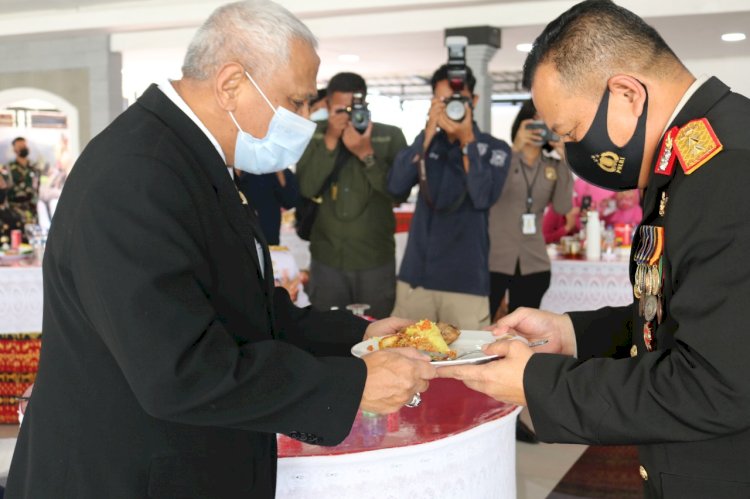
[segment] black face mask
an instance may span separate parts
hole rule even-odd
[[[632,137],[622,148],[613,144],[609,136],[607,124],[609,90],[606,88],[591,127],[584,137],[578,142],[569,142],[565,144],[566,159],[571,169],[580,177],[586,181],[600,187],[615,191],[623,191],[637,188],[644,155],[646,126],[648,103],[648,93],[644,86],[646,93],[646,99],[643,111],[638,120],[636,128]]]
[[[29,154],[29,149],[27,148],[21,148],[18,153],[18,156],[21,158],[26,158]]]

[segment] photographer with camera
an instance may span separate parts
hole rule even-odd
[[[464,61],[463,67],[454,73],[450,65],[441,66],[432,77],[433,98],[425,130],[419,134],[414,143],[398,155],[388,178],[388,189],[396,198],[408,194],[414,185],[419,183],[420,191],[397,284],[395,316],[417,320],[424,318],[448,322],[462,329],[476,329],[489,324],[488,304],[489,288],[488,257],[489,246],[488,227],[488,210],[499,196],[507,174],[511,151],[506,143],[480,131],[474,122],[472,110],[478,99],[473,93],[476,80]]]
[[[551,280],[550,263],[543,235],[542,220],[545,208],[551,204],[551,209],[561,215],[571,214],[573,181],[572,176],[563,160],[563,142],[540,121],[532,100],[523,103],[512,125],[513,154],[509,176],[499,200],[492,208],[489,215],[491,288],[490,303],[490,312],[494,317],[505,293],[509,292],[509,313],[521,306],[538,308]],[[566,230],[574,230],[576,222],[575,211],[566,220]],[[548,154],[556,150],[558,157]]]
[[[307,149],[297,164],[297,175],[302,196],[321,200],[310,235],[311,268],[308,288],[313,307],[324,310],[356,303],[370,304],[368,315],[379,318],[388,316],[393,306],[395,294],[395,256],[393,199],[386,190],[386,177],[396,155],[407,144],[403,134],[397,127],[372,122],[365,101],[367,89],[364,79],[355,73],[339,73],[330,79],[327,89],[328,120],[318,123],[316,131]]]

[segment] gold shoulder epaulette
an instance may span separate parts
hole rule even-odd
[[[718,153],[723,150],[723,146],[717,137],[711,126],[706,118],[701,118],[689,122],[680,129],[675,138],[674,145],[676,154],[686,175],[689,175],[705,164]]]

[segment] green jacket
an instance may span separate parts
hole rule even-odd
[[[364,270],[384,265],[395,258],[393,199],[386,190],[386,179],[396,154],[408,145],[400,128],[374,122],[372,133],[372,144],[376,163],[369,168],[355,156],[350,156],[339,173],[336,187],[325,192],[310,237],[310,250],[312,258],[321,263],[342,270]],[[325,147],[324,137],[328,122],[319,122],[318,127],[307,149],[297,164],[296,172],[302,196],[310,198],[316,195],[334,169],[335,160],[343,143],[339,143],[332,152]],[[332,190],[336,190],[336,200],[332,196]]]

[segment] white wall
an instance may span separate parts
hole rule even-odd
[[[82,34],[63,36],[56,38],[44,37],[29,39],[4,40],[0,52],[0,90],[28,87],[58,95],[77,108],[80,117],[78,134],[81,148],[95,135],[107,126],[123,109],[121,70],[122,66],[120,54],[109,51],[109,36],[105,34]]]
[[[750,98],[750,58],[746,57],[738,58],[724,58],[687,60],[683,61],[690,71],[697,76],[705,75],[710,76],[716,76],[732,88],[733,91],[744,95]]]

